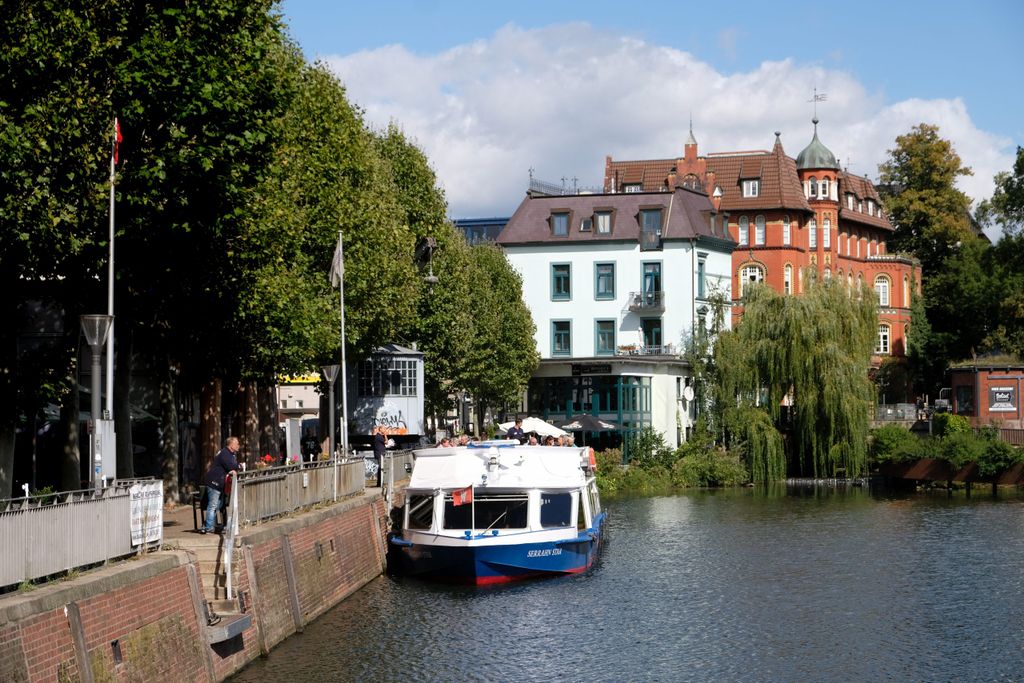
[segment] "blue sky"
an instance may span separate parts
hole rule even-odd
[[[701,153],[769,147],[779,129],[787,152],[794,157],[810,139],[813,87],[828,94],[819,107],[820,137],[852,171],[872,177],[897,136],[922,120],[937,124],[976,175],[960,184],[975,200],[991,194],[991,175],[1010,168],[1017,144],[1024,144],[1024,39],[1024,3],[1016,1],[944,2],[675,3],[571,2],[437,2],[338,3],[321,0],[286,0],[281,8],[293,36],[309,59],[323,59],[336,72],[373,127],[395,121],[426,150],[447,193],[453,216],[509,214],[521,199],[531,167],[544,179],[577,178],[583,185],[600,183],[605,154],[621,159],[680,155],[691,113]]]

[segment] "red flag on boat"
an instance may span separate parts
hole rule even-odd
[[[114,136],[112,152],[112,156],[115,166],[119,163],[119,146],[123,139],[121,133],[118,119],[115,116],[114,123]]]
[[[459,506],[465,504],[469,504],[473,502],[473,486],[471,485],[465,488],[452,491],[453,501],[453,506]]]

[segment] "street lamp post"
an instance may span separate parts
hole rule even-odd
[[[80,316],[81,327],[92,352],[91,381],[90,436],[90,458],[93,472],[92,480],[97,494],[102,487],[102,453],[101,432],[98,427],[101,411],[101,382],[103,350],[114,316],[101,314],[89,314]]]
[[[329,397],[329,414],[330,418],[329,437],[329,445],[331,457],[333,464],[334,490],[333,499],[337,501],[338,475],[338,456],[335,445],[335,409],[334,386],[339,370],[340,365],[326,365],[322,367],[323,377],[328,381]]]

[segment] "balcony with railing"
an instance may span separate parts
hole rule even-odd
[[[662,250],[662,237],[660,232],[644,230],[640,232],[640,247],[641,251],[658,251]]]
[[[677,356],[674,344],[651,345],[641,344],[630,344],[617,347],[616,352],[616,356]]]
[[[664,291],[629,292],[629,310],[633,312],[644,313],[665,312]]]

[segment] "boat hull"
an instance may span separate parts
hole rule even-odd
[[[541,577],[581,573],[593,565],[601,544],[605,516],[603,512],[596,520],[593,528],[569,539],[531,543],[483,544],[477,539],[467,539],[464,544],[444,545],[425,543],[413,543],[396,537],[390,541],[390,566],[398,573],[454,583],[485,585],[504,583]]]

